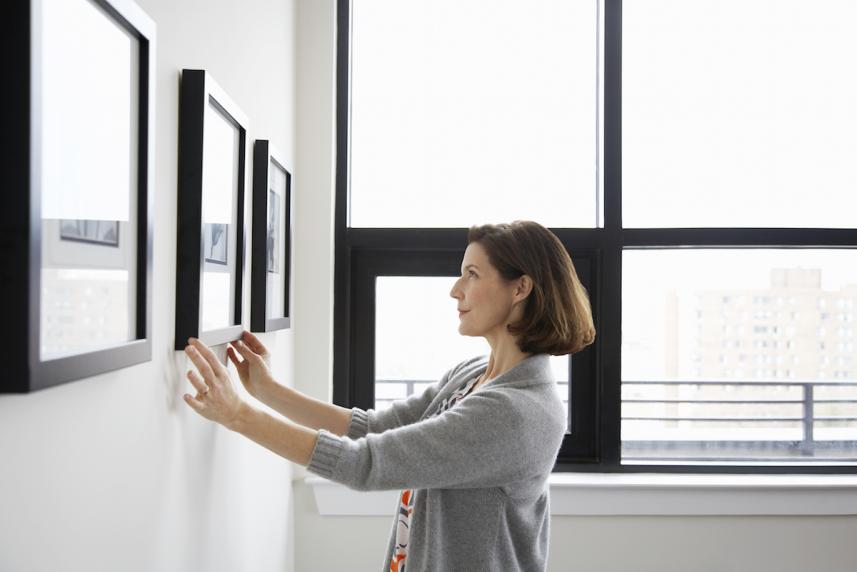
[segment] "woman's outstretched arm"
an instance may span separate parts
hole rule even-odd
[[[296,423],[312,429],[325,429],[339,436],[347,435],[351,422],[352,410],[318,400],[291,388],[275,383],[262,396],[258,397],[260,401]]]
[[[286,386],[279,384],[273,377],[268,366],[269,354],[268,350],[254,334],[244,331],[242,338],[227,348],[227,354],[235,366],[240,379],[250,395],[296,423],[314,429],[323,429],[340,436],[345,436],[348,432],[351,422],[352,410],[318,400]]]
[[[266,412],[255,409],[245,402],[238,393],[228,372],[209,348],[199,340],[191,338],[185,351],[200,373],[188,371],[188,379],[197,391],[196,397],[185,393],[184,398],[187,404],[203,417],[221,424],[229,429],[240,433],[288,460],[305,466],[309,464],[317,441],[318,432],[272,416]]]

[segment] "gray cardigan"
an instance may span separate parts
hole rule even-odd
[[[557,390],[547,353],[528,357],[509,370],[485,384],[444,413],[431,417],[438,405],[454,391],[487,369],[487,356],[461,362],[421,394],[395,402],[384,411],[354,409],[346,438],[321,429],[307,470],[356,490],[415,489],[406,568],[408,572],[433,571],[544,571],[547,565],[549,529],[549,499],[547,483],[565,432],[567,414]],[[396,517],[382,570],[388,572],[395,543]]]

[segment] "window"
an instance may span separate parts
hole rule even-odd
[[[851,134],[857,130],[857,112],[852,103],[857,97],[857,79],[840,68],[857,49],[857,39],[850,31],[857,14],[857,4],[842,1],[760,0],[727,3],[720,0],[639,0],[622,3],[622,187],[623,221],[627,227],[710,227],[853,228],[853,190],[857,185],[857,172],[850,167],[855,145]]]
[[[765,326],[754,326],[747,336],[752,338],[751,351],[723,351],[724,334],[716,316],[723,301],[742,293],[760,301],[776,293],[796,297],[796,304],[810,306],[820,315],[814,300],[822,292],[841,293],[857,282],[857,252],[850,250],[793,249],[719,250],[630,250],[623,254],[622,462],[703,462],[716,458],[720,462],[802,462],[853,458],[857,441],[857,418],[844,416],[836,420],[839,439],[832,444],[820,439],[815,427],[828,427],[834,420],[811,412],[823,408],[846,412],[853,407],[847,400],[816,400],[814,393],[828,382],[818,367],[832,362],[841,368],[832,373],[857,398],[857,379],[849,378],[844,367],[853,355],[838,348],[832,353],[815,344],[786,349],[773,348],[775,334]],[[814,340],[818,316],[809,315],[795,326],[795,335]],[[803,272],[791,272],[792,281],[782,282],[777,277],[783,267],[800,268],[818,279],[814,288],[807,287]],[[756,367],[746,376],[723,366],[731,360],[752,362]],[[657,387],[644,398],[623,396],[647,386]],[[685,343],[704,350],[686,360]],[[772,367],[787,361],[795,368]],[[775,383],[775,378],[795,381]],[[698,380],[706,384],[689,385]]]
[[[556,0],[533,0],[529,2],[376,0],[351,2],[350,183],[351,202],[349,217],[351,227],[468,227],[473,223],[527,218],[558,227],[596,227],[597,217],[597,17],[598,2],[571,2]]]
[[[526,3],[339,0],[334,401],[342,406],[382,407],[433,382],[457,361],[490,351],[484,340],[460,339],[449,289],[462,259],[469,225],[531,218],[549,227],[567,247],[591,299],[597,332],[595,344],[571,358],[554,359],[557,387],[569,408],[569,428],[557,461],[557,470],[696,472],[853,472],[857,462],[857,382],[853,369],[853,304],[857,297],[857,243],[852,226],[855,140],[846,134],[857,131],[857,80],[846,71],[857,40],[846,28],[857,8],[825,0],[819,5],[783,0],[646,2],[540,0]],[[835,343],[851,344],[846,360],[833,364]]]

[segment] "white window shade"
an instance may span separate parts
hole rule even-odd
[[[694,0],[632,0],[622,4],[622,152],[623,224],[627,227],[732,227],[849,228],[855,225],[857,174],[853,161],[857,153],[857,75],[854,70],[857,36],[853,32],[857,3],[838,0]]]
[[[350,124],[350,225],[354,227],[465,227],[479,223],[531,219],[552,227],[596,227],[597,219],[598,2],[572,2],[553,0],[519,2],[430,0],[416,1],[385,0],[353,3]]]

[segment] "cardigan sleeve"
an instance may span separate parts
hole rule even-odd
[[[347,433],[347,437],[354,440],[372,433],[382,433],[387,430],[408,425],[417,422],[440,391],[463,364],[469,362],[462,362],[445,373],[439,381],[429,386],[420,394],[414,394],[405,399],[395,401],[387,408],[381,411],[373,409],[365,410],[356,407],[352,408],[352,419]]]
[[[546,407],[545,395],[533,395],[544,392],[543,387],[519,388],[488,388],[470,395],[448,411],[421,421],[354,440],[337,436],[321,429],[308,467],[309,471],[357,490],[378,490],[416,488],[479,488],[505,485],[551,470],[565,431],[564,411],[557,395],[556,402]]]

